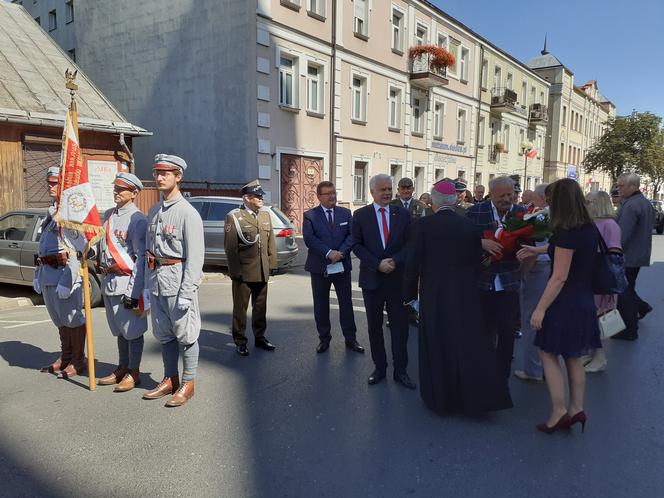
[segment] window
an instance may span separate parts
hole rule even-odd
[[[53,10],[48,13],[48,19],[49,25],[48,23],[49,31],[51,31],[57,29],[57,17],[56,10]]]
[[[494,84],[493,86],[494,90],[494,94],[497,94],[499,90],[502,86],[502,71],[500,67],[501,66],[495,66],[494,71]]]
[[[441,167],[435,169],[435,181],[436,183],[444,178],[445,178],[445,169]]]
[[[573,159],[572,154],[572,147],[570,144],[568,147],[568,151],[567,162],[569,163],[573,163],[572,160]]]
[[[367,100],[367,79],[357,76],[353,76],[352,81],[352,112],[351,116],[354,121],[366,122]]]
[[[460,72],[459,76],[461,80],[466,81],[468,80],[469,55],[469,51],[466,47],[461,47],[461,53],[459,65],[459,72]]]
[[[76,62],[76,52],[74,48],[71,49],[67,51],[67,52],[70,59],[74,62]]]
[[[390,87],[389,91],[388,108],[388,124],[389,128],[396,130],[400,129],[401,125],[400,121],[401,113],[401,90],[397,88]]]
[[[226,215],[233,209],[237,208],[237,204],[233,203],[214,202],[210,202],[209,204],[207,216],[204,221],[225,221]]]
[[[414,182],[415,192],[420,193],[424,191],[424,184],[425,168],[421,166],[416,166],[414,169]]]
[[[519,131],[519,148],[521,148],[522,144],[526,141],[525,136],[525,131],[522,127]],[[521,154],[521,151],[518,152]]]
[[[297,79],[295,78],[296,68],[295,59],[290,58],[282,55],[280,59],[279,76],[279,86],[280,98],[279,103],[281,106],[292,107],[297,107],[296,92]]]
[[[439,47],[445,48],[446,50],[448,49],[449,41],[448,36],[442,33],[438,33],[438,39],[437,43]]]
[[[66,15],[65,19],[67,24],[70,23],[74,21],[74,11],[73,0],[70,0],[65,3],[66,11]]]
[[[412,134],[423,134],[423,118],[422,99],[419,95],[413,94],[412,99]]]
[[[564,162],[564,143],[560,143],[560,156],[558,159],[559,161]]]
[[[545,94],[542,90],[540,93],[540,104],[546,104],[545,99]]]
[[[403,42],[404,20],[404,13],[396,9],[392,9],[392,49],[401,52],[403,51]]]
[[[465,109],[458,109],[457,118],[457,143],[465,143],[465,137],[466,125],[467,113]]]
[[[309,0],[308,13],[319,17],[324,18],[326,14],[325,9],[326,0]]]
[[[353,25],[354,33],[363,37],[368,38],[368,0],[354,0],[354,18]]]
[[[567,108],[568,107],[564,106],[562,108],[562,126],[567,126]]]
[[[521,103],[523,106],[527,106],[527,84],[524,80],[524,82],[522,82],[521,93]]]
[[[511,90],[513,90],[513,74],[509,72],[507,74],[506,83],[506,87]]]
[[[459,76],[457,72],[460,64],[459,61],[460,42],[452,39],[449,44],[449,49],[450,53],[454,56],[455,60],[455,64],[448,68],[449,72],[455,76]]]
[[[482,88],[487,89],[488,87],[488,60],[484,59],[482,65],[482,69],[481,84]]]
[[[367,162],[359,161],[355,161],[354,165],[353,176],[353,202],[366,202],[366,187],[367,183],[366,179],[367,173]]]
[[[536,102],[536,88],[533,86],[531,86],[531,93],[530,100],[531,104]]]
[[[503,137],[504,151],[505,153],[509,152],[510,148],[510,127],[509,125],[505,125],[503,129]]]
[[[482,183],[482,174],[480,173],[476,173],[474,177],[474,184],[475,186],[483,184]]]
[[[417,46],[424,45],[428,43],[428,31],[426,27],[418,23],[416,29],[416,39],[415,43]]]
[[[485,143],[485,118],[480,116],[479,121],[479,127],[478,146],[483,147]]]
[[[5,217],[0,220],[0,238],[4,240],[18,241],[27,240],[32,237],[32,226],[35,216],[33,215],[13,214]]]
[[[540,158],[542,154],[542,136],[538,134],[537,137],[536,143],[537,151],[537,157]]]
[[[323,86],[322,77],[323,69],[320,67],[315,65],[309,64],[307,70],[307,111],[320,114],[323,114]]]
[[[436,102],[434,105],[433,121],[434,119],[433,128],[433,137],[442,140],[443,136],[443,130],[445,110],[445,104],[442,102]]]
[[[393,192],[397,192],[398,182],[400,178],[401,180],[402,176],[402,165],[397,163],[392,163],[390,166],[390,175],[393,179]]]

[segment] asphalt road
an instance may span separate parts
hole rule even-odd
[[[635,343],[608,341],[608,371],[589,376],[586,407],[589,419],[584,435],[577,428],[570,434],[543,435],[534,430],[534,424],[546,420],[549,405],[545,387],[511,379],[515,408],[479,419],[440,417],[425,409],[417,392],[398,387],[392,380],[370,387],[365,381],[372,368],[370,356],[345,351],[338,326],[329,354],[317,355],[308,276],[300,270],[276,277],[269,287],[268,337],[279,347],[273,354],[252,348],[248,359],[235,355],[230,332],[231,291],[228,279],[205,283],[200,294],[202,314],[201,357],[195,397],[181,409],[166,409],[161,401],[142,401],[141,394],[162,379],[160,346],[148,331],[142,369],[142,386],[130,393],[114,394],[111,387],[99,386],[96,392],[87,392],[87,376],[67,382],[36,370],[54,357],[58,347],[57,334],[43,307],[0,312],[0,496],[63,497],[67,496],[308,497],[562,497],[664,497],[664,397],[663,380],[664,337],[660,327],[664,316],[664,236],[654,236],[653,266],[640,274],[638,292],[656,308],[641,324],[641,339]],[[103,309],[93,311],[98,377],[114,369],[116,346],[106,324]],[[369,349],[360,291],[354,290],[359,341]],[[417,379],[417,336],[411,328],[409,372]]]

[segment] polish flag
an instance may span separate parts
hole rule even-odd
[[[83,165],[82,153],[76,131],[74,127],[71,111],[68,111],[63,136],[63,145],[61,157],[60,178],[60,191],[55,219],[62,230],[68,232],[68,239],[80,239],[74,244],[79,250],[86,249],[95,244],[103,237],[104,230],[89,181],[87,168]],[[84,234],[84,241],[80,234]]]
[[[535,149],[534,149],[527,153],[527,157],[531,159],[536,157],[538,153],[539,152]]]

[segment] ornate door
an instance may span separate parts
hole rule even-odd
[[[282,210],[295,226],[297,230],[301,232],[304,211],[317,206],[316,187],[322,180],[322,159],[291,155],[281,155],[281,188]]]

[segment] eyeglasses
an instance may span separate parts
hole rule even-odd
[[[335,191],[331,191],[327,192],[322,192],[318,195],[322,196],[325,196],[336,195],[337,192]]]
[[[155,179],[156,178],[159,176],[164,176],[175,175],[175,172],[170,170],[153,170],[152,175]]]

